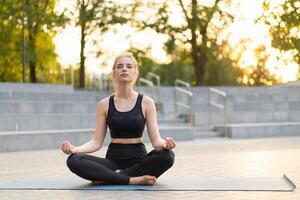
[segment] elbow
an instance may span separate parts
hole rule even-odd
[[[94,147],[95,151],[98,151],[101,147],[103,145],[95,140],[93,140]]]
[[[97,149],[94,151],[97,151],[101,149],[102,145],[101,144],[97,144],[95,149]]]
[[[100,150],[102,145],[98,145],[100,146],[97,146],[96,151]]]

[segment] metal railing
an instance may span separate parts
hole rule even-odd
[[[209,88],[208,91],[208,123],[209,127],[212,127],[212,108],[210,107],[214,106],[220,108],[224,110],[224,129],[225,137],[227,137],[227,117],[226,112],[227,114],[226,95],[227,97],[226,93],[220,90],[218,90],[214,88]],[[219,95],[223,97],[223,105],[217,103],[212,101],[211,94],[213,93]]]
[[[139,80],[138,84],[140,87],[141,83],[148,85],[147,86],[148,92],[147,94],[152,97],[153,97],[154,91],[154,86],[153,82],[147,79],[140,77]]]
[[[146,76],[148,80],[153,81],[153,78],[156,85],[156,86],[153,90],[153,91],[155,94],[155,95],[153,94],[153,99],[154,99],[157,111],[162,112],[160,113],[164,113],[163,108],[163,103],[161,102],[160,89],[160,77],[159,75],[152,72],[148,72]]]
[[[156,98],[156,102],[160,102],[160,76],[152,72],[148,72],[146,76],[149,80],[151,80],[155,79],[156,83],[156,95],[157,93]]]
[[[182,107],[189,110],[188,119],[188,120],[194,127],[195,123],[193,109],[192,103],[193,93],[191,92],[191,88],[189,83],[186,82],[179,79],[177,79],[175,80],[174,97],[174,107],[175,117],[174,121],[176,125],[177,121],[178,111],[178,107]],[[188,97],[188,103],[184,103],[177,100],[179,95],[187,95]],[[183,86],[185,86],[185,89],[181,87],[179,87],[180,85]]]

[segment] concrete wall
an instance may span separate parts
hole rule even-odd
[[[91,128],[95,128],[95,112],[98,101],[110,93],[103,91],[75,91],[72,87],[63,85],[0,83],[0,132],[15,131],[43,130],[56,129],[68,129]],[[300,86],[277,86],[273,87],[215,87],[227,93],[227,114],[229,123],[254,123],[277,122],[300,122]],[[191,89],[194,95],[193,100],[193,110],[195,114],[196,125],[203,126],[207,125],[208,121],[208,87],[196,87]],[[168,124],[174,120],[174,110],[173,87],[162,87],[159,94],[159,99],[156,93],[154,98],[162,103],[162,112],[158,112],[158,121],[162,124]],[[212,108],[212,122],[215,124],[223,123],[223,110],[216,108]],[[221,103],[222,99],[217,97],[213,97],[214,101]],[[146,94],[146,88],[140,88],[139,91]],[[186,110],[180,109],[180,113],[186,113]]]

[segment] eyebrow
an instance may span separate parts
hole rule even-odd
[[[117,65],[117,66],[122,65],[124,64],[120,63],[118,64]],[[134,64],[128,63],[125,64],[128,65],[132,65]]]

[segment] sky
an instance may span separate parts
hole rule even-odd
[[[287,65],[283,59],[289,59],[289,54],[280,55],[278,50],[271,48],[271,40],[266,25],[262,24],[257,24],[253,21],[262,14],[262,0],[257,0],[253,1],[247,0],[232,0],[233,3],[239,3],[239,9],[232,10],[237,17],[229,29],[230,32],[229,43],[233,46],[239,43],[240,39],[245,38],[250,38],[251,42],[247,47],[247,49],[243,55],[241,62],[242,66],[256,65],[254,50],[259,44],[264,44],[270,55],[267,65],[271,73],[282,78],[284,82],[297,80],[298,64],[289,62]],[[142,32],[136,33],[132,27],[128,26],[117,26],[114,30],[110,30],[101,37],[97,34],[93,34],[87,44],[86,53],[87,56],[86,63],[87,74],[91,74],[110,73],[114,57],[130,48],[131,45],[141,49],[151,47],[151,56],[160,63],[165,63],[170,61],[170,59],[163,50],[163,43],[166,39],[165,36],[156,34],[154,31],[149,30]],[[79,64],[80,46],[80,29],[72,25],[68,25],[55,36],[54,41],[56,45],[56,51],[59,57],[59,61],[64,67],[75,66]],[[56,9],[58,13],[64,8],[74,8],[74,0],[60,0]],[[181,23],[183,20],[179,9],[172,9],[174,14],[171,19],[174,23]],[[100,40],[101,46],[93,46],[91,40]],[[212,1],[206,0],[201,0],[202,4],[210,5]],[[95,55],[98,50],[104,53],[97,59]],[[274,6],[283,0],[273,0]],[[282,59],[279,62],[276,58],[279,54]]]

